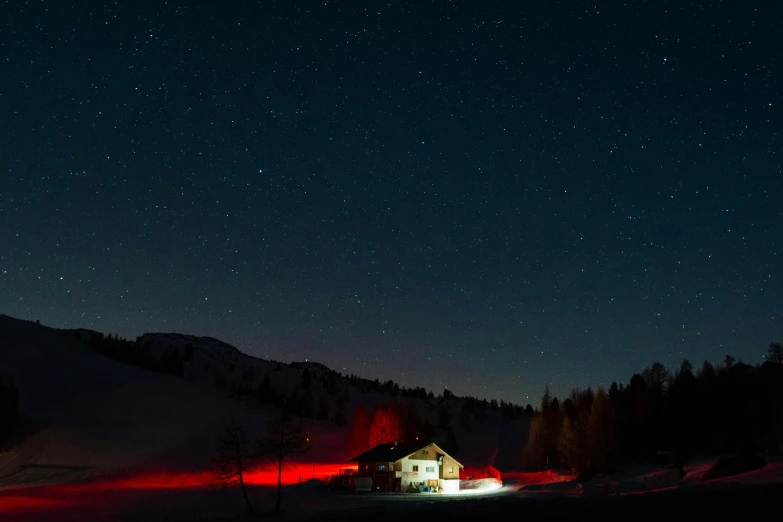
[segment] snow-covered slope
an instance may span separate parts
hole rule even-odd
[[[277,394],[300,393],[303,371],[311,374],[311,386],[304,394],[313,407],[324,401],[329,407],[328,421],[306,420],[317,443],[307,457],[308,462],[346,463],[352,455],[348,446],[350,417],[360,403],[370,412],[378,404],[390,402],[390,397],[379,392],[356,389],[347,379],[318,363],[280,363],[254,358],[216,339],[175,334],[146,334],[136,340],[134,347],[142,347],[158,358],[168,352],[179,365],[181,376],[161,374],[115,360],[96,351],[94,342],[100,335],[86,330],[60,330],[0,315],[0,372],[13,375],[18,385],[21,435],[11,449],[0,454],[0,484],[70,482],[109,475],[160,470],[191,471],[203,469],[211,458],[214,438],[229,413],[245,421],[251,430],[259,429],[273,406],[261,403],[254,397],[266,376]],[[474,422],[469,432],[458,429],[460,399],[451,399],[448,406],[460,446],[459,459],[466,465],[512,467],[527,426],[524,421],[501,421],[499,413],[491,412],[483,424]],[[415,403],[422,417],[435,424],[444,405],[441,399],[401,398]],[[337,424],[333,421],[338,397],[348,401],[343,410],[349,424]],[[514,433],[511,440],[500,439],[499,432]]]
[[[213,386],[227,390],[232,394],[236,393],[238,388],[243,385],[255,390],[259,385],[264,376],[269,376],[272,388],[288,397],[301,382],[301,370],[288,365],[249,356],[231,345],[210,337],[201,337],[172,333],[147,333],[135,340],[139,345],[149,347],[155,355],[159,356],[167,350],[174,350],[184,356],[186,351],[192,350],[192,358],[183,362],[182,369],[185,380],[199,384]],[[319,364],[312,364],[310,372],[314,374],[313,385],[316,389],[320,387],[320,381],[315,378],[327,373],[335,373]]]
[[[179,378],[147,371],[106,358],[75,339],[74,332],[47,328],[37,324],[0,316],[0,372],[14,375],[19,391],[22,425],[27,425],[31,433],[10,451],[0,454],[0,475],[8,482],[47,481],[55,475],[69,479],[93,477],[110,472],[171,467],[202,466],[210,455],[214,435],[229,412],[245,417],[250,424],[259,422],[241,406],[208,388],[192,385]],[[23,469],[31,464],[38,467]]]

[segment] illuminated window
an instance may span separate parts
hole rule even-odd
[[[387,467],[387,465],[385,464],[378,464],[378,471],[386,471]]]
[[[428,450],[422,450],[422,454],[428,454]]]
[[[413,465],[412,467],[412,471],[414,472],[418,472],[419,470],[419,466],[417,465]]]
[[[453,473],[453,468],[451,467],[448,468],[448,473]]]
[[[434,473],[435,469],[434,467],[426,467],[425,471],[428,473]]]

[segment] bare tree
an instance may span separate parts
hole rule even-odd
[[[307,451],[310,446],[310,434],[305,432],[301,424],[282,411],[279,417],[270,417],[265,430],[257,441],[257,450],[256,455],[262,460],[269,462],[277,461],[278,474],[276,502],[274,512],[279,512],[281,504],[282,492],[282,468],[284,460],[291,455]]]
[[[244,480],[244,476],[250,467],[254,464],[256,459],[246,426],[231,415],[226,421],[222,432],[216,437],[215,446],[215,456],[213,460],[213,485],[225,488],[239,486],[250,513],[254,512],[248,496]]]

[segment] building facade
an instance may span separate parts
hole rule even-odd
[[[410,492],[425,490],[455,493],[459,491],[459,473],[463,466],[434,443],[405,444],[397,443],[395,444],[381,444],[350,460],[359,463],[355,491]]]

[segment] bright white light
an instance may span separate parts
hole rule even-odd
[[[502,482],[496,481],[486,481],[481,485],[477,488],[473,489],[469,489],[459,490],[458,492],[450,493],[441,493],[441,495],[448,496],[458,496],[469,495],[484,494],[499,490],[503,487]]]

